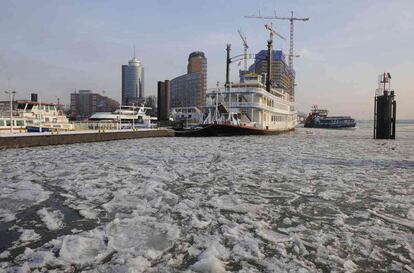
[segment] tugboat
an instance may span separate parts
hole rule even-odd
[[[304,127],[309,128],[326,128],[331,129],[348,128],[352,128],[356,126],[356,120],[348,116],[336,116],[328,117],[328,110],[324,109],[318,109],[318,105],[314,105],[311,110],[311,111],[305,121]]]

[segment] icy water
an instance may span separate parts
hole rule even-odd
[[[357,130],[299,129],[292,133],[278,136],[211,138],[158,138],[0,151],[0,272],[414,272],[414,125],[398,125],[396,141],[372,140],[371,126],[362,124]]]

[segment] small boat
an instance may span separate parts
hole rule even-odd
[[[305,121],[304,127],[309,128],[324,128],[333,129],[348,128],[352,128],[356,126],[356,120],[348,116],[334,116],[328,117],[328,110],[324,109],[319,109],[315,104],[311,110],[311,111]]]
[[[203,123],[204,119],[204,114],[198,107],[194,106],[190,107],[176,107],[172,108],[171,113],[170,120],[172,123],[172,127],[176,130],[182,130],[191,129],[198,126],[198,125]]]

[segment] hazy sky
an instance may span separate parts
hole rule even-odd
[[[255,53],[265,48],[268,35],[264,27],[266,21],[243,18],[243,15],[257,14],[260,9],[262,15],[273,14],[284,16],[294,10],[297,16],[311,17],[309,22],[298,22],[295,26],[295,51],[302,56],[296,59],[297,85],[296,91],[299,110],[307,112],[313,103],[328,108],[332,114],[348,114],[358,118],[372,118],[374,92],[377,85],[377,75],[388,70],[393,77],[393,84],[397,97],[399,118],[414,118],[414,0],[271,0],[267,1],[223,0],[160,0],[156,1],[54,0],[0,0],[0,90],[7,90],[9,75],[11,87],[18,92],[17,98],[28,98],[32,90],[38,92],[44,101],[56,101],[57,97],[69,104],[70,92],[81,89],[91,89],[119,100],[121,95],[121,65],[126,64],[133,54],[133,45],[136,45],[136,54],[145,68],[145,95],[156,94],[156,81],[173,78],[186,72],[188,53],[197,50],[204,51],[208,60],[208,87],[214,87],[217,81],[225,82],[225,44],[231,42],[234,54],[244,51],[236,29],[241,28],[247,37],[251,52]],[[278,30],[285,36],[289,36],[289,21],[274,21]],[[275,40],[276,48],[288,51],[288,41]],[[233,81],[237,80],[237,63],[232,67]],[[0,100],[6,100],[6,95],[1,91]]]

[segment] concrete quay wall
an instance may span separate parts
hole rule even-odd
[[[80,143],[99,142],[106,141],[141,138],[162,137],[174,137],[174,131],[166,129],[156,129],[154,130],[122,131],[98,132],[67,133],[57,134],[36,134],[30,135],[30,134],[0,137],[0,149],[18,148],[53,145],[71,144]]]

